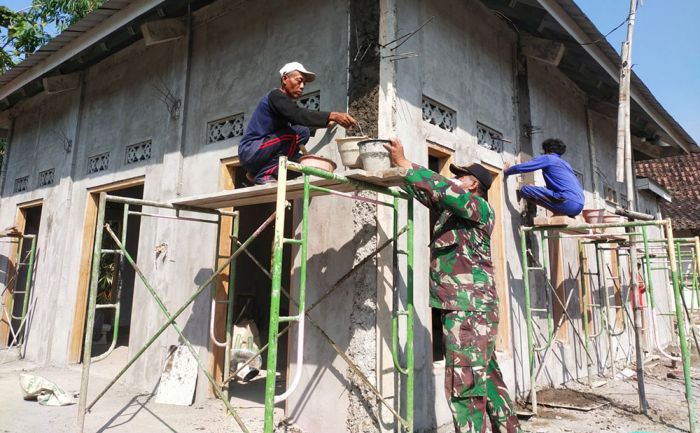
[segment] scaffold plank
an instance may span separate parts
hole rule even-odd
[[[277,183],[269,184],[216,192],[173,200],[170,204],[193,206],[201,208],[217,209],[275,202],[277,194]],[[359,169],[350,170],[339,174],[348,178],[365,182],[384,187],[403,185],[404,169],[393,168],[380,172],[369,172]],[[355,187],[349,184],[327,179],[313,178],[310,183],[314,186],[322,187],[341,192],[349,192],[355,190]],[[293,199],[302,198],[304,186],[303,178],[299,178],[287,182],[286,199]],[[325,195],[321,192],[313,191],[311,196]]]

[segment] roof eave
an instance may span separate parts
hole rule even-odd
[[[592,40],[590,35],[584,31],[575,19],[583,20],[595,29],[595,27],[575,3],[571,0],[536,0],[584,49],[611,77],[615,82],[619,82],[619,68],[620,58],[607,41],[601,40],[599,44],[592,44],[588,43]],[[631,97],[644,111],[668,136],[674,144],[687,153],[700,151],[697,143],[673,119],[653,96],[650,91],[634,73],[630,93]],[[606,46],[607,53],[598,45]],[[562,5],[566,6],[569,11],[565,10]],[[573,10],[577,14],[572,14]]]

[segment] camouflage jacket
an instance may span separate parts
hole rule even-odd
[[[471,193],[452,183],[446,178],[428,169],[414,164],[408,171],[404,179],[406,183],[404,190],[430,209],[441,213],[436,223],[430,245],[431,252],[430,273],[430,303],[432,307],[449,310],[480,311],[491,311],[498,308],[498,300],[493,275],[493,268],[490,249],[490,237],[494,222],[494,211],[486,200]]]

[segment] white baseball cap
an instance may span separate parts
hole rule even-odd
[[[310,82],[314,81],[316,77],[315,73],[307,70],[301,63],[297,62],[291,62],[284,65],[280,70],[280,76],[283,76],[293,71],[297,71],[301,73],[305,78],[306,82]]]

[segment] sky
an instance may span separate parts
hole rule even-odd
[[[637,12],[633,38],[632,59],[633,69],[664,107],[700,145],[700,24],[700,0],[641,0]],[[630,0],[575,0],[578,5],[604,35],[621,23],[629,12]],[[622,41],[626,38],[626,24],[606,38],[619,53]]]
[[[639,0],[640,5],[637,12],[633,42],[632,62],[634,70],[664,107],[684,128],[696,142],[700,143],[700,24],[700,0]],[[604,35],[621,23],[626,17],[629,10],[630,0],[575,0],[578,5]],[[606,38],[619,53],[621,44],[626,35],[626,24]],[[2,0],[2,5],[15,10],[28,7],[32,0]]]

